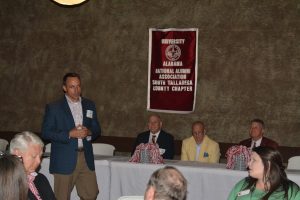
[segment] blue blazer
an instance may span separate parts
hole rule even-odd
[[[159,148],[162,148],[166,150],[164,154],[161,156],[165,159],[173,159],[174,155],[174,137],[170,134],[162,130],[161,130],[156,142],[159,146]],[[137,146],[142,143],[148,143],[149,141],[150,131],[145,131],[147,132],[140,133],[137,137],[131,154],[133,155],[134,152]]]
[[[78,147],[78,139],[74,138],[69,138],[69,131],[75,127],[75,123],[70,109],[67,100],[65,96],[64,98],[57,101],[53,103],[46,105],[45,113],[42,128],[42,138],[46,140],[51,140],[50,168],[49,169],[50,173],[65,174],[71,174],[74,170],[76,166],[78,152],[76,150]],[[92,140],[99,136],[101,132],[100,126],[97,117],[96,108],[94,103],[88,99],[82,98],[81,100],[83,112],[83,126],[87,127],[92,133]],[[90,170],[95,170],[94,161],[93,151],[91,142],[84,138],[83,142],[85,158],[87,165]],[[88,109],[90,114],[92,110],[92,118],[89,114],[87,117],[87,113]]]

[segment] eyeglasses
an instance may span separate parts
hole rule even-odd
[[[205,132],[193,132],[192,134],[196,136],[200,136],[205,134]]]

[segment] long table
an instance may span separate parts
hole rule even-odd
[[[97,198],[97,200],[109,200],[110,198],[110,160],[114,160],[112,158],[103,156],[104,157],[97,157],[97,160],[95,160],[95,168],[99,190],[99,194]],[[41,164],[41,167],[40,172],[44,174],[48,179],[53,189],[54,183],[54,179],[53,175],[49,173],[49,165],[50,161],[48,158],[44,158]],[[71,194],[71,200],[80,200],[80,199],[77,194],[77,193],[75,186]]]
[[[210,164],[191,162],[174,161],[170,163],[170,161],[165,163],[168,165],[173,166],[180,170],[187,180],[188,182],[188,193],[187,200],[203,199],[207,200],[226,199],[232,187],[241,179],[247,175],[247,172],[243,171],[226,170],[224,164]],[[153,171],[166,165],[142,164],[127,163],[123,162],[115,161],[110,163],[111,169],[111,186],[113,189],[110,194],[112,199],[116,199],[123,195],[143,195],[146,188],[146,185]]]
[[[129,163],[127,157],[95,157],[95,162],[97,179],[100,190],[97,200],[117,200],[120,196],[131,195],[136,195],[143,196],[147,183],[152,173],[157,169],[168,165],[173,166],[180,170],[186,178],[188,182],[188,194],[187,199],[190,200],[200,199],[211,200],[217,200],[227,199],[228,195],[235,184],[240,180],[248,175],[247,171],[230,170],[226,169],[224,164],[210,164],[195,162],[170,160],[166,160],[164,164],[159,165],[153,164],[145,164]],[[42,161],[42,171],[48,178],[53,185],[53,178],[48,171],[49,159]],[[288,177],[299,185],[300,185],[300,171],[287,171]],[[72,200],[78,200],[75,189],[72,193]]]

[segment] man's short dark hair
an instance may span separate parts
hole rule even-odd
[[[256,123],[257,123],[261,124],[262,128],[265,128],[265,125],[263,120],[256,118],[252,120],[251,119],[251,124],[255,122]]]
[[[187,191],[187,182],[185,178],[180,171],[175,168],[170,166],[165,167],[157,170],[152,174],[148,183],[148,187],[147,190],[150,186],[154,187],[155,192],[154,196],[156,200],[184,200],[186,199]]]
[[[66,73],[63,78],[63,85],[66,85],[67,78],[72,77],[76,77],[80,80],[81,80],[80,77],[81,76],[77,73],[71,72],[67,73]]]

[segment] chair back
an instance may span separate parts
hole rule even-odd
[[[4,151],[2,152],[6,151],[7,145],[8,145],[8,141],[4,139],[1,139],[0,137],[0,151]]]
[[[144,197],[142,196],[121,196],[123,197],[119,197],[118,200],[144,200]]]
[[[94,155],[102,155],[113,156],[114,154],[115,147],[114,146],[110,144],[100,143],[92,143]]]
[[[287,169],[298,170],[300,170],[300,156],[295,156],[290,158],[289,157]]]
[[[50,153],[51,151],[51,143],[48,143],[45,147],[45,153]]]

